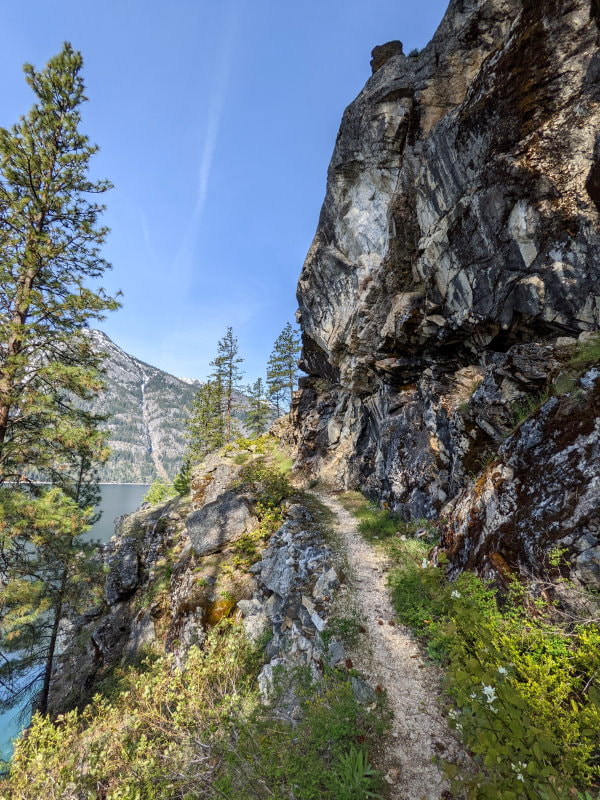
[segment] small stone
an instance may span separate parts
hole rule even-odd
[[[361,678],[354,676],[351,679],[351,686],[355,697],[358,702],[364,705],[371,703],[375,703],[377,699],[377,695],[373,688]]]
[[[345,657],[345,650],[341,642],[336,640],[332,640],[329,644],[327,655],[328,662],[331,666],[335,666],[343,661]]]
[[[399,775],[399,770],[390,768],[384,777],[384,780],[390,785],[396,785]]]

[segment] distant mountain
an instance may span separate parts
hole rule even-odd
[[[89,406],[90,410],[110,417],[103,427],[110,431],[109,444],[112,456],[100,470],[100,482],[149,483],[158,478],[172,480],[179,471],[186,445],[185,437],[186,425],[191,409],[193,397],[203,382],[187,378],[178,378],[130,355],[120,348],[103,332],[93,330],[89,332],[97,343],[97,349],[106,354],[104,365],[106,390]],[[245,434],[244,418],[250,402],[243,393],[235,393],[240,433]],[[273,408],[272,418],[277,417]]]
[[[194,395],[201,383],[187,379],[179,379],[128,354],[116,345],[110,338],[100,331],[92,331],[91,334],[97,343],[99,349],[107,354],[104,364],[106,391],[95,400],[91,407],[94,412],[110,415],[105,427],[111,431],[109,443],[113,454],[101,470],[101,482],[150,482],[156,478],[172,479],[179,469],[185,447],[185,427]]]

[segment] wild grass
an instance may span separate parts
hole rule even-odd
[[[570,363],[577,366],[584,365],[589,365],[600,362],[600,332],[586,342],[577,345],[575,352],[570,361]]]

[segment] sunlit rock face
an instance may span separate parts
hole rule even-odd
[[[306,373],[294,406],[299,465],[337,485],[359,487],[409,517],[435,517],[463,489],[510,432],[514,405],[544,391],[561,373],[568,348],[583,333],[600,328],[600,77],[599,30],[588,0],[538,2],[524,0],[453,0],[434,38],[419,55],[405,56],[398,41],[374,50],[372,76],[344,114],[328,174],[327,191],[318,227],[299,280],[298,297],[304,342],[302,365]]]

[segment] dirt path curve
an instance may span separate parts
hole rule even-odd
[[[390,795],[395,800],[439,800],[446,785],[437,766],[431,761],[435,755],[452,757],[455,742],[445,723],[438,707],[438,675],[435,669],[425,663],[415,640],[405,626],[389,624],[395,617],[386,583],[386,558],[361,537],[357,529],[357,521],[332,494],[323,492],[316,495],[337,517],[339,531],[345,544],[350,572],[349,583],[357,608],[367,621],[367,633],[370,645],[353,654],[355,665],[373,684],[379,683],[386,691],[394,717],[386,758],[389,776],[395,780]]]

